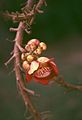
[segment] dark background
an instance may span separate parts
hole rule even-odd
[[[66,81],[76,84],[82,84],[82,31],[82,0],[56,0],[50,1],[52,0],[47,0],[48,7],[43,9],[45,9],[45,13],[41,15],[38,15],[34,25],[33,26],[33,31],[31,37],[25,34],[24,41],[25,44],[28,39],[34,38],[37,38],[45,42],[48,46],[48,50],[43,54],[46,56],[50,57],[54,57],[59,69],[61,75],[63,75]],[[9,73],[12,69],[12,62],[7,69],[4,65],[4,62],[10,57],[10,53],[13,48],[13,43],[8,41],[9,40],[13,41],[15,34],[16,33],[13,33],[9,32],[9,28],[12,27],[16,27],[17,25],[18,24],[14,24],[6,19],[4,20],[1,15],[0,18],[0,120],[24,120],[26,116],[26,112],[28,112],[25,107],[21,98],[20,94],[17,89],[15,77],[15,76],[13,72],[10,76]],[[51,115],[48,120],[82,120],[82,93],[78,91],[71,92],[67,94],[64,94],[65,90],[65,89],[56,84],[55,84],[48,86],[43,86],[37,83],[32,82],[28,87],[43,95],[39,98],[33,98],[33,101],[37,107],[37,108],[40,112],[44,111],[49,110],[51,111]],[[0,11],[6,11],[4,10],[13,11],[20,10],[20,4],[25,2],[25,0],[0,0]]]

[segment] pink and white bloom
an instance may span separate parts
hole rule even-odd
[[[33,81],[40,83],[44,85],[48,85],[51,81],[51,80],[55,79],[58,75],[59,74],[57,66],[52,60],[53,59],[50,59],[46,57],[40,57],[36,60],[38,61],[33,61],[31,62],[29,70],[26,72],[26,78],[27,82],[29,82],[33,79],[35,80]]]

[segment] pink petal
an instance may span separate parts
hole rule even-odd
[[[46,79],[39,79],[36,77],[34,77],[35,82],[36,82],[40,83],[44,85],[48,85],[49,81]]]
[[[26,78],[27,82],[30,82],[32,80],[32,76],[27,73],[26,74]]]
[[[35,45],[39,45],[40,41],[37,39],[32,39],[27,43],[30,44],[35,43]]]
[[[53,67],[53,70],[56,76],[58,76],[59,72],[57,67],[55,63],[53,61],[49,61],[49,63],[51,67],[52,69]]]

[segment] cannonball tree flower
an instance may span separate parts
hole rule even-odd
[[[29,82],[33,79],[35,80],[33,81],[40,83],[44,85],[48,85],[51,81],[51,80],[55,79],[58,75],[58,69],[56,64],[54,63],[56,62],[51,61],[53,60],[46,57],[40,57],[36,60],[38,61],[32,61],[30,65],[30,67],[28,71],[26,71],[26,78],[27,82]]]

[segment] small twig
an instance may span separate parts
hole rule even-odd
[[[34,96],[35,92],[35,91],[28,89],[24,87],[23,89],[28,93],[29,93]]]
[[[41,11],[40,9],[43,4],[45,4],[46,6],[46,4],[45,0],[39,0],[38,4],[37,2],[36,11],[39,13],[43,13],[42,9]]]
[[[9,76],[10,75],[14,72],[15,72],[15,69],[13,67],[12,71],[9,72]]]
[[[10,42],[11,43],[15,42],[13,41],[12,41],[7,38],[6,40]]]
[[[27,3],[28,7],[32,8],[34,3],[34,0],[28,0]]]
[[[6,67],[13,59],[14,59],[15,55],[13,55],[8,61],[4,63]]]
[[[21,8],[22,12],[13,12],[9,13],[7,10],[6,13],[3,15],[6,16],[12,19],[13,22],[19,22],[27,20],[26,21],[28,20],[29,22],[29,18],[31,21],[34,21],[34,19],[33,19],[36,14],[39,13],[39,14],[45,12],[42,10],[40,10],[41,6],[44,4],[46,7],[47,5],[45,0],[39,0],[37,4],[34,3],[34,0],[28,0],[26,3],[25,7]],[[16,31],[16,29],[11,29],[14,31]],[[32,23],[34,22],[30,22]],[[31,20],[31,19],[32,19],[33,20]]]
[[[35,93],[35,91],[25,88],[22,88],[28,93],[29,93],[34,96],[40,97],[42,95]]]
[[[19,30],[16,28],[10,28],[9,30],[12,32],[17,32]]]
[[[14,52],[14,51],[13,49],[10,53],[11,56]]]
[[[52,117],[51,111],[44,111],[39,114],[42,116],[42,120],[48,120],[51,115]],[[30,116],[25,119],[29,120],[32,120],[33,116]]]
[[[67,88],[69,93],[69,91],[78,90],[82,92],[82,85],[77,85],[66,82],[63,77],[58,77],[55,81],[55,82],[63,87]]]
[[[25,28],[25,32],[30,35],[32,32],[33,31],[29,31],[26,29]]]

